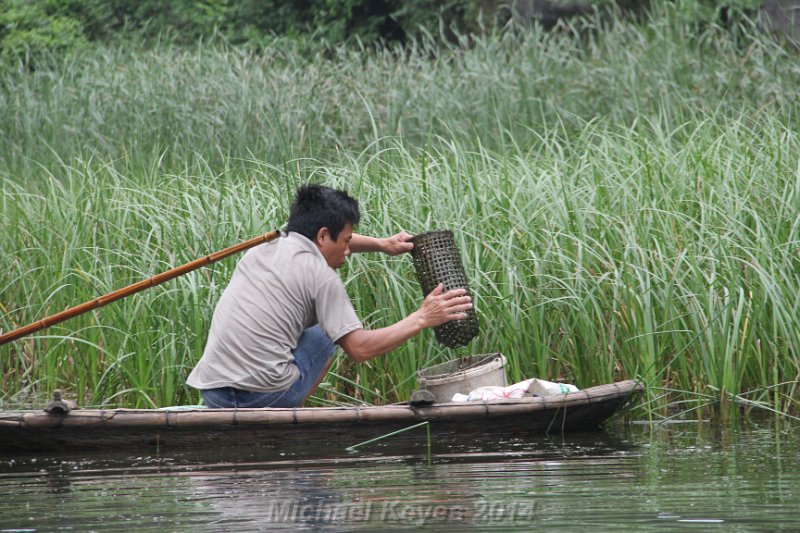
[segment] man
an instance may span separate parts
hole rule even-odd
[[[426,328],[440,325],[451,320],[466,318],[466,311],[473,306],[464,288],[445,292],[441,285],[432,291],[417,310],[395,324],[375,330],[365,330],[357,316],[343,284],[335,270],[342,266],[350,252],[380,251],[394,256],[414,248],[405,232],[380,240],[352,233],[360,218],[358,203],[345,192],[317,185],[299,187],[291,207],[288,224],[279,238],[249,250],[237,266],[215,309],[204,354],[186,382],[199,390],[208,407],[300,407],[313,392],[329,368],[337,344],[354,361],[363,362],[388,352]]]

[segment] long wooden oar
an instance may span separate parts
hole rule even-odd
[[[4,334],[0,336],[0,345],[7,343],[53,325],[69,319],[117,300],[190,272],[202,266],[214,263],[229,256],[239,253],[254,246],[271,241],[280,235],[279,231],[275,230],[235,245],[178,267],[169,270],[115,291],[37,321],[33,323]]]

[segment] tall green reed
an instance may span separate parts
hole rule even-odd
[[[0,74],[0,103],[11,112],[0,115],[0,244],[8,263],[0,278],[0,328],[8,330],[281,225],[294,187],[309,180],[349,188],[365,210],[360,231],[378,235],[453,228],[473,287],[481,324],[481,337],[461,351],[445,350],[426,332],[384,357],[359,366],[339,357],[323,400],[382,402],[405,398],[414,385],[416,369],[459,355],[500,351],[509,356],[509,378],[565,378],[583,386],[631,377],[648,384],[651,412],[667,416],[687,410],[730,412],[731,405],[795,410],[798,375],[798,201],[800,145],[796,131],[797,53],[751,28],[734,35],[714,27],[694,35],[666,14],[643,26],[616,24],[599,33],[505,33],[474,39],[469,46],[450,47],[428,41],[368,54],[338,49],[333,58],[296,56],[276,48],[256,54],[221,45],[185,49],[164,45],[149,51],[100,49],[45,70]],[[84,402],[149,406],[198,400],[185,385],[185,376],[201,354],[212,309],[236,262],[230,259],[2,348],[0,371],[5,397],[64,387]],[[359,314],[368,326],[386,325],[410,313],[422,299],[408,258],[353,257],[343,274]]]
[[[363,232],[381,235],[441,227],[452,228],[462,249],[481,322],[481,338],[460,353],[500,351],[509,356],[512,380],[532,375],[567,378],[584,385],[628,377],[721,398],[795,379],[798,368],[796,313],[797,213],[794,209],[796,173],[784,166],[776,176],[772,150],[762,150],[752,158],[741,148],[768,134],[783,136],[785,149],[797,152],[798,136],[770,125],[750,131],[739,121],[728,124],[703,123],[690,149],[648,141],[656,124],[627,130],[591,123],[567,145],[555,135],[538,147],[535,159],[521,154],[507,158],[458,148],[418,155],[399,143],[377,155],[362,152],[338,165],[305,163],[307,178],[356,191],[364,207]],[[203,166],[181,176],[122,176],[109,165],[89,162],[66,169],[62,179],[44,178],[36,195],[8,179],[4,183],[4,245],[13,259],[3,288],[4,330],[93,297],[283,224],[290,189],[298,178],[264,163],[253,162],[250,173],[229,175],[223,183]],[[5,390],[18,390],[39,379],[48,387],[74,385],[88,398],[156,405],[187,398],[183,378],[201,353],[210,313],[235,261],[229,260],[48,330],[47,334],[13,344],[4,367]],[[357,308],[369,326],[386,325],[412,311],[422,299],[408,258],[354,257],[343,273]],[[357,367],[342,359],[335,369],[344,390],[371,401],[402,397],[413,387],[416,368],[454,356],[425,333],[384,358]],[[710,172],[697,177],[698,161],[724,161],[722,176]],[[657,174],[669,171],[674,178],[660,180]]]
[[[105,161],[118,160],[132,171],[148,169],[156,160],[175,172],[198,155],[219,173],[236,158],[245,160],[252,157],[279,165],[302,158],[333,159],[339,151],[355,152],[380,139],[399,136],[416,147],[456,140],[459,145],[501,151],[536,144],[538,136],[560,124],[567,132],[598,116],[623,124],[659,115],[673,128],[687,123],[698,109],[705,114],[770,109],[792,116],[797,115],[793,89],[798,77],[796,57],[790,48],[749,28],[742,37],[712,26],[700,34],[672,19],[667,6],[645,25],[616,23],[595,31],[589,24],[572,32],[509,31],[467,38],[453,46],[426,40],[370,53],[344,48],[306,58],[277,44],[255,53],[212,41],[188,50],[165,42],[148,49],[134,46],[85,50],[58,64],[32,72],[5,70],[0,80],[0,149],[0,167],[21,179],[35,178],[38,162],[96,155]]]

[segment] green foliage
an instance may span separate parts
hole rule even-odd
[[[423,33],[450,38],[459,33],[480,32],[485,28],[491,29],[497,27],[506,21],[510,13],[506,7],[506,3],[498,0],[413,0],[415,1],[398,2],[395,7],[392,16],[409,36],[413,37]]]
[[[676,11],[685,22],[704,23],[716,21],[723,19],[739,19],[743,15],[756,9],[763,4],[763,0],[674,0],[676,7]]]
[[[268,42],[258,51],[216,41],[193,47],[176,46],[167,38],[146,49],[119,44],[83,50],[69,61],[45,64],[33,73],[9,68],[0,74],[0,154],[0,329],[6,331],[283,224],[291,189],[308,179],[350,189],[363,202],[362,232],[382,236],[399,230],[454,229],[475,293],[482,335],[459,354],[501,351],[509,357],[510,377],[562,377],[582,386],[633,376],[650,384],[653,412],[737,403],[795,411],[800,370],[798,207],[800,145],[796,88],[800,83],[798,53],[749,24],[734,32],[716,23],[700,28],[668,4],[641,25],[620,22],[597,34],[576,22],[575,32],[508,31],[471,36],[470,47],[429,39],[411,40],[404,49],[382,47],[360,52],[341,45],[307,55]],[[0,348],[0,384],[5,398],[66,387],[85,402],[149,406],[196,401],[184,378],[201,353],[213,306],[236,261],[229,260]],[[322,399],[354,397],[376,402],[403,400],[414,385],[415,369],[457,355],[438,346],[427,331],[391,354],[359,366],[339,357]],[[421,299],[408,258],[356,257],[343,273],[360,316],[368,326],[385,326],[413,311]],[[667,405],[658,388],[691,393],[681,404]],[[94,21],[114,14],[82,4]]]
[[[309,50],[314,50],[312,44],[327,46],[356,41],[367,44],[410,41],[422,34],[452,40],[462,35],[496,28],[506,22],[509,14],[506,3],[496,0],[299,0],[289,2],[277,0],[177,0],[166,2],[159,0],[0,0],[0,52],[5,59],[14,58],[30,63],[42,55],[62,55],[89,42],[132,41],[168,38],[172,42],[187,44],[218,35],[235,44],[249,44],[264,48],[277,37],[290,37]],[[675,14],[685,22],[700,24],[722,20],[736,22],[747,12],[757,7],[759,0],[675,0]],[[644,4],[627,0],[592,0],[593,4],[607,5],[616,4],[623,10],[641,10]]]
[[[84,34],[81,22],[68,14],[69,9],[63,9],[59,2],[47,1],[32,2],[25,0],[1,0],[0,5],[0,59],[4,62],[21,62],[26,66],[32,65],[34,58],[49,54],[59,55],[84,46],[87,41]]]
[[[456,355],[502,351],[510,360],[509,378],[562,377],[583,386],[634,376],[650,384],[653,412],[669,412],[658,387],[691,392],[681,405],[714,409],[731,401],[797,410],[799,260],[797,99],[798,53],[746,24],[740,34],[711,23],[702,32],[667,7],[643,24],[614,23],[603,33],[516,31],[473,37],[469,47],[430,40],[411,41],[403,51],[379,49],[358,53],[342,45],[308,56],[270,44],[258,52],[217,42],[190,48],[162,42],[146,50],[117,45],[92,49],[32,73],[5,69],[0,77],[0,137],[0,330],[9,330],[281,225],[293,187],[307,179],[348,188],[363,202],[362,232],[377,235],[441,228],[454,229],[475,294],[482,334],[457,354],[441,348],[427,331],[388,355],[358,366],[340,356],[322,399],[355,397],[375,402],[403,400],[414,386],[415,369]],[[86,402],[148,406],[197,401],[184,379],[202,351],[212,310],[236,260],[228,260],[0,348],[0,382],[5,397],[65,388]],[[343,273],[358,311],[367,326],[386,326],[414,311],[421,298],[408,258],[355,256]]]
[[[258,43],[277,35],[294,37],[301,39],[310,36],[317,40],[332,43],[340,43],[352,38],[357,38],[363,41],[372,42],[390,35],[392,31],[389,15],[391,8],[390,0],[366,1],[360,0],[312,0],[300,2],[282,2],[278,0],[261,1],[257,0],[243,0],[231,6],[227,22],[224,26],[224,32],[232,42],[240,42],[245,39]]]
[[[277,37],[290,37],[299,41],[312,40],[330,45],[357,40],[362,43],[404,41],[421,33],[451,36],[456,32],[473,30],[492,18],[502,4],[497,0],[421,0],[406,2],[399,0],[307,0],[288,2],[277,0],[179,0],[168,2],[152,0],[3,0],[0,21],[0,47],[7,57],[24,54],[59,53],[92,41],[107,42],[122,39],[150,39],[167,37],[173,42],[188,43],[217,34],[235,44],[249,43],[264,46]]]
[[[88,33],[91,39],[107,39],[117,34],[126,32],[153,37],[163,34],[171,35],[181,41],[189,42],[205,35],[209,35],[226,23],[232,5],[236,4],[231,0],[179,0],[167,2],[156,0],[86,0],[82,7],[81,18],[92,22],[93,29]]]

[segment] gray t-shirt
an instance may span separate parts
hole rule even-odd
[[[223,292],[215,309],[204,354],[187,379],[188,385],[200,389],[209,389],[229,386],[255,392],[273,392],[287,389],[299,376],[292,352],[304,330],[318,323],[325,334],[334,342],[348,333],[363,327],[357,316],[343,284],[336,271],[329,267],[316,245],[304,236],[292,232],[249,250],[238,264],[229,284]]]

